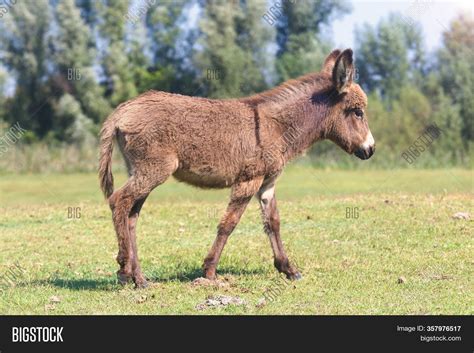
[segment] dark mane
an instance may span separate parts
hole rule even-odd
[[[330,76],[325,73],[318,72],[316,73],[310,73],[297,78],[288,80],[273,88],[263,92],[258,93],[248,97],[240,98],[239,101],[253,106],[270,101],[277,101],[288,98],[296,93],[307,92],[307,88],[313,88],[318,85],[323,89],[330,84]]]

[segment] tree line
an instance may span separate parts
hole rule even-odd
[[[100,124],[118,104],[150,89],[215,98],[241,97],[267,89],[283,81],[309,72],[318,71],[325,57],[335,46],[327,32],[333,21],[351,12],[351,4],[345,0],[277,1],[253,0],[226,1],[184,0],[180,1],[158,0],[36,0],[12,2],[0,17],[0,125],[5,128],[17,124],[27,131],[21,139],[22,144],[45,143],[51,145],[95,145]],[[369,117],[372,130],[380,147],[395,160],[401,161],[401,155],[417,138],[435,124],[441,132],[440,138],[429,148],[431,159],[440,165],[469,163],[473,149],[474,19],[462,13],[444,30],[442,42],[434,52],[426,51],[421,26],[400,14],[389,14],[375,26],[364,25],[357,28],[355,43],[357,80],[369,95]],[[321,144],[311,154],[333,156],[337,163],[338,152],[331,144]]]

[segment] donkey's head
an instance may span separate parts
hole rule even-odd
[[[367,97],[359,85],[353,81],[354,74],[353,53],[351,49],[347,49],[342,52],[338,50],[333,51],[328,57],[325,62],[323,71],[330,75],[332,84],[328,94],[328,121],[326,133],[326,137],[334,142],[344,150],[350,154],[354,154],[359,158],[364,160],[370,158],[373,154],[375,150],[375,142],[368,125],[367,115],[366,117]]]

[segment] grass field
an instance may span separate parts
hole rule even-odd
[[[145,205],[138,226],[138,243],[143,272],[153,282],[147,290],[134,290],[117,284],[115,275],[117,246],[109,210],[98,190],[97,176],[93,174],[6,175],[0,176],[0,314],[474,314],[474,246],[472,220],[451,218],[457,212],[468,212],[473,216],[473,173],[466,170],[327,171],[326,171],[292,165],[281,177],[277,189],[284,242],[290,255],[298,263],[304,279],[287,284],[274,269],[269,243],[263,232],[257,203],[253,200],[225,248],[218,271],[221,280],[215,285],[196,284],[192,281],[201,276],[201,263],[214,239],[217,222],[226,206],[228,191],[202,191],[171,181],[157,188]],[[243,305],[234,304],[195,308],[207,298],[223,295],[243,300]],[[277,286],[279,294],[272,300],[261,301],[266,290]],[[116,175],[116,186],[123,182],[124,175]]]

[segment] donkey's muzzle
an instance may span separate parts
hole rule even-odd
[[[369,159],[374,153],[375,151],[375,144],[374,146],[370,146],[366,148],[361,148],[357,149],[354,153],[357,157],[363,160]]]

